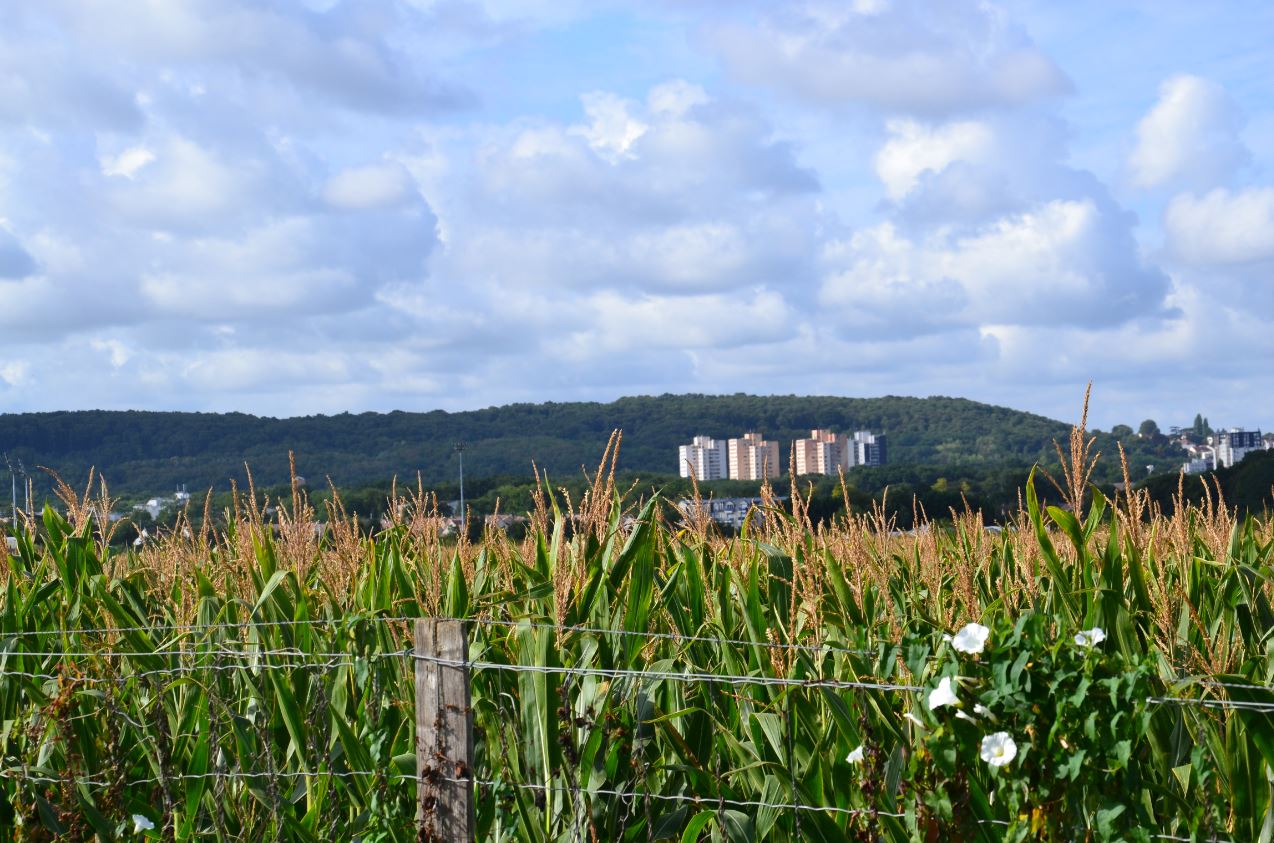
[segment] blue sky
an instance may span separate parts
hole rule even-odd
[[[598,399],[667,392],[959,395],[1072,419],[1087,380],[1095,381],[1092,420],[1101,427],[1153,417],[1166,427],[1204,412],[1215,425],[1274,426],[1274,288],[1274,5],[1256,3],[851,0],[794,2],[499,0],[98,0],[16,0],[0,7],[0,410],[98,408],[233,410],[279,415],[398,409],[465,409],[519,401]]]

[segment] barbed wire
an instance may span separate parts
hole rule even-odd
[[[423,616],[352,616],[344,618],[317,618],[293,620],[247,620],[234,622],[230,621],[204,624],[162,624],[147,626],[123,626],[66,628],[45,630],[18,630],[0,633],[0,639],[60,635],[96,635],[141,632],[181,632],[212,631],[233,629],[250,631],[254,628],[337,625],[369,622],[402,623],[431,619]]]
[[[181,773],[120,781],[112,781],[70,776],[52,776],[11,768],[0,771],[0,778],[38,784],[74,784],[79,786],[103,788],[133,788],[164,783],[199,780],[237,781],[267,779],[289,779],[329,777],[347,779],[366,777],[382,778],[392,781],[421,783],[434,785],[443,782],[498,791],[502,789],[593,797],[608,797],[634,801],[644,799],[706,807],[827,813],[852,817],[905,819],[908,814],[870,808],[846,808],[830,805],[816,805],[799,802],[776,802],[711,795],[690,794],[532,783],[430,774],[425,775],[379,770],[338,771],[334,770],[258,772],[218,771],[197,774]],[[1195,838],[1160,833],[1151,836],[1155,839],[1191,843]],[[978,820],[980,824],[1010,826],[1006,820]],[[1214,836],[1207,839],[1212,843],[1234,843]]]
[[[718,645],[753,646],[775,650],[796,651],[826,654],[875,655],[877,650],[848,648],[825,644],[820,645],[783,642],[760,641],[723,637],[710,637],[690,635],[674,632],[652,632],[636,630],[619,630],[576,625],[563,625],[541,622],[484,618],[469,619],[463,618],[446,618],[440,620],[451,620],[483,626],[492,626],[554,630],[559,632],[602,635],[629,636],[653,640],[667,640],[679,643],[705,643]]]
[[[268,656],[295,659],[361,658],[370,660],[409,657],[412,653],[412,649],[390,650],[359,655],[356,651],[332,652],[319,651],[309,652],[295,648],[235,650],[229,649],[195,649],[136,651],[117,651],[113,650],[91,651],[10,651],[0,650],[0,663],[12,658],[118,658],[139,659],[157,657],[163,658],[200,657],[219,657],[243,659],[260,658]]]
[[[1219,687],[1230,689],[1245,689],[1270,691],[1274,692],[1274,683],[1268,684],[1258,684],[1236,683],[1227,682],[1208,678],[1193,679],[1181,680],[1185,686],[1196,685]]]
[[[483,671],[523,672],[556,675],[591,676],[608,679],[621,679],[786,687],[825,688],[846,690],[923,691],[927,686],[910,683],[817,677],[804,678],[731,674],[686,670],[650,670],[615,668],[510,664],[480,660],[450,659],[415,653],[411,648],[361,655],[355,652],[308,652],[294,648],[237,650],[220,647],[215,649],[191,649],[140,651],[0,651],[0,675],[43,681],[65,678],[81,682],[117,682],[125,679],[196,673],[203,671],[262,670],[327,670],[374,661],[402,658],[444,666]],[[55,659],[64,664],[66,659],[121,658],[140,659],[185,657],[216,659],[217,663],[152,668],[104,678],[8,669],[3,664],[11,659]],[[1274,702],[1163,695],[1146,698],[1148,703],[1185,705],[1264,712],[1274,711]],[[1180,688],[1196,685],[1208,688],[1274,691],[1271,687],[1242,683],[1231,683],[1218,680],[1197,680],[1176,684]],[[233,663],[221,663],[225,659],[234,659]]]
[[[189,665],[170,668],[146,670],[121,674],[114,677],[86,676],[67,673],[57,674],[16,671],[0,669],[0,677],[9,676],[41,681],[64,680],[70,684],[109,685],[125,684],[129,681],[160,676],[188,675],[212,671],[269,670],[313,670],[324,672],[343,667],[358,667],[357,661],[328,661],[302,664],[262,664],[245,666],[240,664]]]
[[[801,679],[778,677],[737,675],[687,671],[653,671],[612,668],[505,664],[493,662],[450,659],[429,655],[412,653],[414,660],[451,667],[465,667],[475,670],[538,673],[556,675],[576,675],[615,679],[625,678],[745,685],[814,687],[868,690],[899,690],[916,691],[925,690],[924,686],[896,683],[880,683],[822,678]]]
[[[566,633],[621,636],[686,643],[755,647],[771,650],[808,652],[818,654],[875,655],[879,650],[856,649],[824,644],[820,645],[778,642],[761,642],[748,639],[686,635],[676,632],[655,632],[635,630],[620,630],[578,625],[565,625],[524,619],[470,618],[436,618],[481,626],[545,629]],[[124,627],[96,627],[0,633],[0,640],[29,637],[102,635],[130,632],[187,632],[231,630],[250,632],[257,628],[332,625],[356,626],[361,623],[406,623],[432,619],[418,616],[370,616],[360,617],[236,622]],[[238,655],[251,658],[268,655],[301,658],[348,658],[351,653],[310,653],[294,648],[278,648],[247,651],[170,649],[150,651],[42,652],[38,651],[0,650],[0,662],[7,657],[67,658],[114,657],[136,658],[216,655]],[[1195,685],[1229,689],[1260,690],[1274,692],[1274,686],[1199,678],[1163,681],[1185,688]],[[386,653],[373,653],[358,658],[383,658],[404,655],[400,650]],[[1165,697],[1151,698],[1153,702],[1185,702],[1192,698]],[[484,662],[467,662],[469,667],[489,669],[497,665]],[[581,672],[576,668],[552,668],[552,672]],[[240,640],[242,646],[259,647],[257,642]],[[818,683],[825,680],[800,680],[798,684]],[[900,689],[922,690],[918,685]],[[235,642],[217,641],[222,647]],[[672,678],[664,674],[656,674],[656,678]],[[724,682],[740,677],[723,677]]]
[[[784,642],[758,641],[736,638],[689,635],[681,633],[610,629],[577,625],[565,625],[525,620],[485,618],[435,618],[439,620],[452,620],[479,626],[524,627],[570,633],[623,636],[676,642],[739,646],[755,646],[769,649],[856,655],[874,655],[878,650],[849,648],[826,644],[819,645]],[[151,626],[113,627],[92,627],[44,630],[25,630],[0,633],[0,639],[66,635],[81,636],[142,632],[147,633],[214,631],[229,630],[250,631],[258,627],[277,627],[355,624],[368,622],[381,623],[403,623],[435,619],[420,616],[366,617],[263,621],[250,620],[208,624],[170,624]]]
[[[834,806],[820,806],[798,803],[784,803],[737,799],[710,795],[684,794],[666,794],[650,791],[634,791],[561,785],[549,785],[491,780],[458,778],[441,776],[436,778],[450,783],[461,784],[470,783],[480,787],[503,788],[541,792],[556,792],[574,795],[603,796],[688,803],[702,806],[826,812],[852,816],[867,815],[903,818],[906,814],[868,809],[851,809]]]
[[[1148,697],[1146,703],[1153,704],[1191,705],[1207,708],[1251,711],[1257,713],[1274,713],[1274,703],[1270,702],[1224,699],[1178,697]]]

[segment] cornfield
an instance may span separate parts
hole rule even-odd
[[[1081,434],[1048,507],[1031,481],[1017,519],[992,533],[977,512],[956,512],[903,535],[880,512],[847,513],[832,525],[812,526],[794,487],[789,508],[763,507],[738,538],[719,538],[704,520],[613,488],[613,451],[582,500],[570,501],[544,480],[526,539],[515,541],[492,529],[477,543],[443,537],[435,503],[421,490],[391,497],[385,530],[365,537],[337,499],[320,520],[299,488],[267,519],[265,503],[250,489],[215,529],[211,512],[126,553],[109,547],[109,499],[63,490],[65,509],[17,527],[0,612],[0,819],[16,839],[408,840],[417,838],[412,619],[442,616],[469,620],[478,839],[506,841],[1106,839],[1269,840],[1274,833],[1274,527],[1234,516],[1219,498],[1163,516],[1134,493],[1110,502],[1084,483],[1090,465]]]

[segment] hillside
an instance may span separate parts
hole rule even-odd
[[[466,470],[471,476],[529,476],[532,460],[555,475],[577,474],[581,465],[595,465],[613,428],[625,432],[619,468],[635,472],[676,473],[676,446],[696,433],[724,437],[755,429],[780,441],[785,467],[789,443],[815,426],[847,430],[866,428],[887,434],[890,464],[960,465],[1027,464],[1052,457],[1051,442],[1065,435],[1066,425],[1040,416],[958,398],[917,398],[759,397],[739,394],[727,396],[677,395],[626,398],[610,403],[519,404],[467,412],[371,413],[274,419],[241,414],[90,411],[0,415],[0,448],[27,466],[48,465],[70,479],[83,478],[91,465],[106,475],[115,494],[142,495],[166,491],[184,482],[192,491],[227,487],[230,477],[242,478],[244,461],[250,464],[259,485],[277,484],[287,479],[287,450],[297,452],[300,472],[319,482],[327,475],[343,488],[421,473],[428,484],[455,477],[454,441],[467,441]]]

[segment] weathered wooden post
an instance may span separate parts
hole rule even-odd
[[[468,661],[467,629],[462,621],[421,619],[416,621],[414,638],[417,744],[418,801],[417,822],[420,840],[432,843],[472,843],[476,837],[472,779],[473,737]]]

